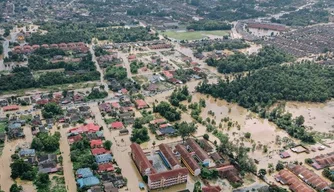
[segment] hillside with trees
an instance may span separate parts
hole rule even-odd
[[[230,73],[247,71],[259,69],[279,64],[293,60],[292,56],[291,56],[280,51],[273,47],[265,46],[267,47],[262,48],[258,54],[253,54],[249,56],[242,53],[237,52],[233,55],[229,56],[225,59],[221,59],[219,60],[211,58],[207,59],[206,62],[209,66],[217,67],[218,72],[223,73]]]

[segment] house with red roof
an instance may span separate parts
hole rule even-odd
[[[90,132],[90,133],[99,131],[100,127],[99,126],[94,124],[95,123],[89,123],[89,124],[81,126],[81,127],[74,128],[69,131],[70,133],[74,133],[78,134]]]
[[[164,76],[168,79],[170,79],[174,77],[172,73],[169,71],[164,71],[162,72]]]
[[[222,189],[218,186],[203,186],[202,189],[203,192],[221,192]]]
[[[111,111],[111,105],[108,103],[101,103],[99,106],[99,110],[102,112],[110,113]]]
[[[37,101],[36,104],[43,106],[44,105],[48,103],[50,101],[47,99],[41,99]]]
[[[139,99],[135,101],[137,109],[144,109],[148,107],[147,103],[143,100],[141,99]]]
[[[3,109],[4,112],[10,111],[19,110],[19,106],[17,105],[10,105],[3,107]]]
[[[96,140],[91,140],[90,143],[91,148],[98,148],[103,147],[103,141],[100,139]]]
[[[114,168],[112,163],[107,163],[103,164],[99,164],[98,167],[98,172],[100,173],[105,172],[109,172],[114,171]]]
[[[120,109],[121,107],[119,103],[117,102],[112,102],[111,104],[112,108],[116,109]]]
[[[91,152],[95,157],[95,155],[99,155],[109,153],[109,151],[104,148],[93,148],[92,150],[91,148]]]
[[[118,121],[114,122],[111,123],[111,128],[114,129],[124,129],[124,126],[122,122]]]
[[[82,140],[82,136],[80,135],[76,135],[68,137],[68,141],[70,145],[81,140]]]
[[[128,92],[128,90],[124,88],[123,88],[120,90],[123,95],[126,95]]]
[[[132,54],[133,55],[130,55],[129,54],[128,59],[130,62],[136,60],[136,55]]]

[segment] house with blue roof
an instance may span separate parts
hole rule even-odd
[[[76,176],[79,178],[84,178],[93,176],[93,173],[90,168],[81,168],[76,171]]]
[[[21,126],[21,123],[12,123],[8,125],[8,129],[10,130],[13,129],[17,129],[21,128],[22,124]]]
[[[35,154],[35,149],[21,149],[19,152],[20,157],[35,157],[36,153]]]
[[[111,154],[102,154],[100,155],[96,155],[95,157],[96,163],[101,164],[110,162],[114,159],[113,158]]]
[[[89,176],[91,177],[81,178],[77,180],[77,184],[78,184],[80,188],[93,186],[96,185],[100,184],[100,182],[98,178],[94,176]]]

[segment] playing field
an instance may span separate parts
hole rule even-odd
[[[219,36],[223,37],[224,36],[229,35],[229,31],[221,30],[218,30],[214,31],[204,31],[184,32],[170,31],[162,32],[163,35],[165,35],[170,38],[178,40],[196,40],[201,39],[207,36],[213,35],[214,36]]]

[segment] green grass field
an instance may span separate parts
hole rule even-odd
[[[186,32],[182,32],[170,31],[162,32],[163,35],[165,35],[170,38],[178,40],[198,40],[203,38],[207,36],[208,35],[220,36],[222,37],[228,35],[229,35],[229,31],[223,30],[218,30],[214,31],[202,31]]]
[[[5,133],[6,123],[1,122],[0,125],[0,133],[4,133],[4,131]]]

